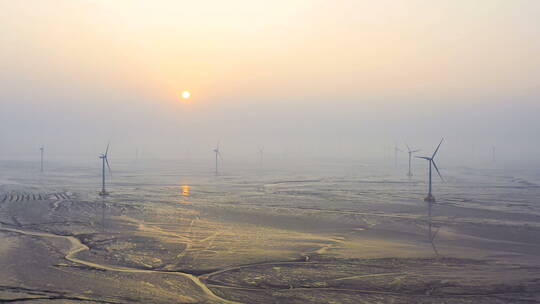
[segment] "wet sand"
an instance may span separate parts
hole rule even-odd
[[[535,212],[519,212],[498,208],[485,210],[453,203],[452,199],[442,200],[433,210],[433,228],[438,231],[434,245],[426,240],[427,217],[421,203],[414,204],[407,198],[385,204],[370,202],[352,205],[351,192],[322,191],[326,184],[315,179],[256,183],[221,181],[219,186],[201,183],[185,195],[175,186],[141,188],[125,187],[103,200],[84,190],[59,189],[44,185],[2,185],[0,196],[0,266],[3,270],[0,276],[0,299],[9,301],[75,303],[366,303],[526,303],[540,301],[540,246],[538,216]]]

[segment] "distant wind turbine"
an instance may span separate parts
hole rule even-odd
[[[263,161],[264,151],[264,147],[259,147],[260,162],[259,162],[261,167],[262,167]]]
[[[398,152],[403,152],[402,150],[398,148],[397,144],[396,143],[394,147],[395,165],[396,169],[398,166]]]
[[[111,171],[111,169],[108,160],[108,153],[110,145],[108,143],[105,153],[100,155],[99,157],[102,161],[102,189],[99,195],[104,196],[108,195],[109,194],[106,190],[105,175],[105,167],[107,166],[109,170],[110,173]]]
[[[408,166],[408,174],[406,174],[410,177],[412,177],[411,166],[412,158],[412,154],[421,151],[419,150],[411,150],[407,143],[406,146],[408,150],[409,159]]]
[[[215,154],[215,173],[217,176],[218,172],[218,158],[221,159],[222,159],[220,151],[220,145],[218,141],[216,148],[212,150]]]
[[[41,161],[41,172],[44,172],[44,146],[42,146],[40,147]]]
[[[429,181],[428,194],[426,198],[424,200],[431,203],[435,202],[435,198],[432,194],[432,167],[434,167],[442,181],[444,181],[444,180],[434,160],[435,157],[444,139],[443,137],[440,142],[436,149],[431,157],[423,156],[416,156],[417,158],[421,158],[427,160],[429,163]]]

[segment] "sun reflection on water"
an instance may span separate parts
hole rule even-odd
[[[179,203],[182,204],[191,204],[191,202],[189,202],[190,192],[191,186],[187,185],[182,185],[181,184],[180,189],[181,198]]]
[[[186,198],[190,196],[190,188],[192,188],[188,185],[182,185],[181,188],[181,192],[182,196]]]

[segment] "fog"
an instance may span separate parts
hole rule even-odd
[[[540,0],[529,0],[0,0],[0,270],[0,302],[111,303],[309,303],[540,303]]]
[[[137,148],[141,158],[192,158],[213,160],[212,148],[220,141],[223,158],[240,161],[257,159],[258,147],[264,146],[268,158],[310,159],[333,158],[368,160],[391,157],[394,144],[404,149],[405,143],[431,152],[442,136],[446,139],[440,157],[451,163],[489,163],[494,145],[498,162],[511,164],[538,163],[540,127],[540,85],[540,20],[540,4],[536,1],[341,1],[234,1],[235,6],[213,1],[158,1],[150,6],[137,1],[63,1],[18,2],[2,0],[0,4],[0,160],[37,159],[40,145],[45,145],[49,159],[94,159],[111,142],[111,158],[133,159]],[[192,93],[190,101],[182,101],[179,94],[186,89]]]

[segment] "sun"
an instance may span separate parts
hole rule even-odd
[[[186,100],[190,98],[191,97],[191,93],[188,91],[183,91],[181,94],[182,99]]]

